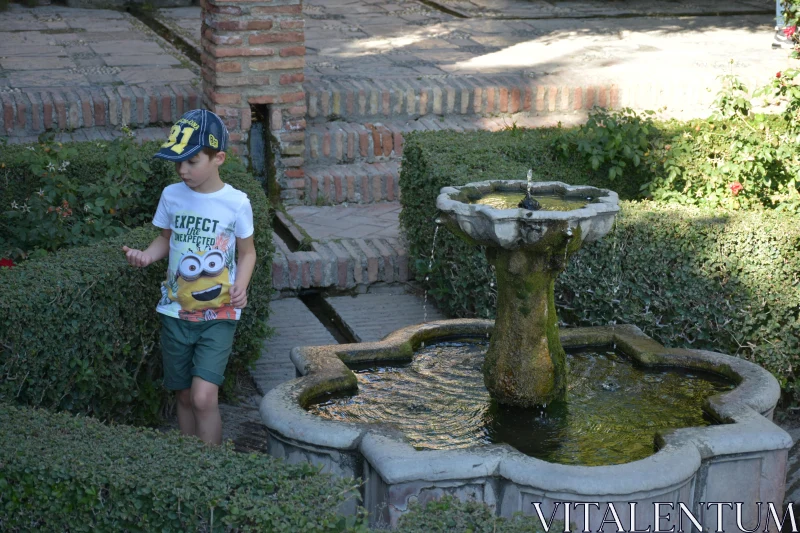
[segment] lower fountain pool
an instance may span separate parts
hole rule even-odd
[[[389,365],[353,367],[360,388],[356,395],[329,396],[306,407],[312,414],[338,421],[368,423],[377,422],[397,427],[416,449],[453,449],[490,444],[509,444],[524,454],[554,463],[591,466],[621,464],[645,458],[657,451],[654,442],[655,432],[674,428],[706,426],[716,422],[702,409],[707,397],[733,389],[732,381],[715,374],[671,368],[644,368],[610,348],[571,349],[567,356],[569,371],[566,399],[546,406],[528,409],[502,406],[492,401],[484,385],[481,367],[489,342],[471,340],[467,342],[442,342],[424,347],[416,352],[411,362]]]

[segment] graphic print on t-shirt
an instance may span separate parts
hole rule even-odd
[[[174,183],[164,188],[152,224],[158,228],[170,230],[170,251],[166,278],[161,287],[157,311],[165,315],[189,321],[203,321],[219,319],[239,320],[242,311],[230,305],[230,288],[236,280],[237,269],[235,260],[236,256],[237,240],[251,237],[254,232],[252,209],[246,194],[226,184],[218,191],[211,193],[196,193],[184,183]]]
[[[203,217],[200,213],[182,212],[174,215],[170,263],[171,268],[167,272],[167,278],[162,289],[162,298],[159,305],[169,305],[176,302],[180,305],[179,318],[192,321],[223,319],[236,319],[236,311],[230,304],[229,290],[235,279],[234,242],[234,228],[229,226],[222,228],[219,221],[212,218]]]

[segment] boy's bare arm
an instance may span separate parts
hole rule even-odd
[[[126,254],[126,259],[132,266],[139,267],[145,267],[152,263],[164,258],[169,254],[170,247],[171,229],[162,229],[161,234],[153,240],[146,250],[142,251],[123,246],[123,250]]]
[[[247,289],[255,266],[256,258],[256,253],[253,236],[242,239],[237,238],[237,259],[236,280],[229,290],[230,298],[230,302],[232,306],[239,309],[244,308],[247,304]]]

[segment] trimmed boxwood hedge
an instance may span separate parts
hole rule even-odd
[[[318,468],[306,463],[292,465],[266,455],[236,453],[230,446],[209,447],[197,439],[182,437],[176,431],[164,435],[153,430],[123,426],[109,427],[93,419],[0,403],[0,530],[9,532],[100,531],[231,531],[318,532],[351,531],[361,525],[361,517],[342,518],[336,509],[349,499],[359,497],[357,485],[353,481],[318,473]]]
[[[556,283],[556,303],[563,325],[576,326],[633,323],[667,346],[710,349],[747,358],[769,369],[779,380],[788,400],[797,399],[799,386],[793,369],[800,367],[800,323],[798,319],[800,293],[800,216],[782,212],[708,210],[647,202],[623,201],[613,231],[599,242],[585,245],[573,258]],[[602,178],[588,171],[578,162],[565,162],[548,151],[557,130],[535,130],[522,134],[416,133],[407,137],[400,179],[403,209],[399,220],[408,240],[414,269],[440,307],[451,317],[493,317],[496,295],[491,285],[494,277],[482,251],[469,246],[445,230],[438,233],[433,269],[428,271],[435,227],[435,199],[441,187],[489,179],[521,179],[526,168],[533,167],[536,180],[556,180],[574,184],[592,184],[623,191],[622,197],[632,197],[633,187],[604,183]]]
[[[167,395],[160,385],[161,361],[158,339],[159,324],[155,308],[166,269],[165,260],[141,270],[128,266],[121,249],[123,245],[144,248],[157,234],[157,229],[149,225],[123,235],[86,246],[60,250],[43,258],[26,261],[12,269],[0,269],[0,284],[4,289],[0,304],[0,400],[93,415],[101,419],[141,423],[156,422]],[[258,259],[249,290],[248,306],[243,312],[226,374],[231,377],[245,370],[259,357],[262,343],[268,332],[267,323],[271,291],[271,262],[272,248],[269,206],[261,185],[235,163],[225,164],[220,171],[223,180],[248,194],[253,208]],[[154,214],[162,187],[177,180],[173,165],[156,164],[148,194],[143,200]],[[89,169],[103,161],[101,149],[93,142],[80,147],[83,156],[69,167]],[[142,149],[152,153],[154,147],[147,143]],[[230,389],[234,379],[227,379],[226,390]],[[97,174],[86,173],[85,180]]]
[[[409,506],[409,510],[400,518],[397,529],[398,533],[441,533],[460,532],[483,533],[543,533],[544,531],[537,516],[525,516],[518,512],[511,518],[498,517],[486,504],[473,501],[463,502],[452,496],[444,496],[440,499],[430,501],[423,505],[413,503]],[[563,521],[553,523],[550,527],[554,531],[563,531]]]

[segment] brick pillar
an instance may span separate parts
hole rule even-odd
[[[202,78],[205,107],[221,116],[229,129],[233,152],[246,157],[248,136],[251,125],[251,105],[266,104],[269,112],[269,129],[277,144],[274,148],[277,171],[276,179],[281,189],[281,197],[290,203],[298,200],[304,188],[292,186],[302,182],[305,145],[306,104],[303,87],[305,58],[304,29],[301,0],[202,0]]]

